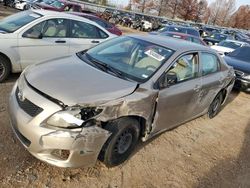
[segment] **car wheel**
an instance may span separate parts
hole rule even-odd
[[[10,65],[9,61],[5,58],[6,57],[0,56],[0,82],[2,82],[9,76],[10,72]]]
[[[135,119],[129,118],[120,118],[120,119],[113,121],[109,123],[105,126],[105,129],[111,132],[112,134],[109,139],[105,143],[99,156],[99,160],[101,160],[107,167],[111,167],[119,165],[128,159],[128,158],[133,151],[137,143],[139,138],[140,128],[139,122]]]
[[[222,93],[219,93],[215,98],[211,104],[210,104],[208,112],[208,117],[211,119],[215,117],[219,112],[220,111],[223,98]]]

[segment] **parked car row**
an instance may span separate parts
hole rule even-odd
[[[97,23],[90,20],[94,17],[80,13],[66,13],[44,10],[28,10],[3,19],[0,23],[0,81],[4,81],[11,72],[22,72],[11,93],[9,103],[9,111],[11,122],[11,126],[18,139],[31,154],[37,158],[52,165],[63,167],[84,167],[94,165],[97,159],[101,161],[108,167],[119,165],[129,158],[133,152],[139,140],[146,141],[158,134],[176,127],[195,118],[205,115],[209,118],[214,118],[220,111],[235,84],[248,91],[250,71],[245,71],[249,65],[249,46],[243,46],[228,54],[224,58],[203,42],[196,32],[189,32],[190,28],[161,32],[145,35],[131,35],[118,37]]]

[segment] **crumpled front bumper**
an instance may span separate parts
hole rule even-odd
[[[244,79],[237,77],[235,83],[234,87],[243,91],[250,92],[250,81],[248,81]]]
[[[42,126],[42,122],[54,113],[61,110],[59,106],[40,95],[26,85],[23,89],[24,96],[35,104],[44,109],[42,112],[35,117],[30,116],[19,106],[15,92],[17,88],[17,83],[11,93],[9,101],[9,114],[12,127],[17,137],[32,155],[41,160],[50,164],[60,167],[85,167],[92,166],[95,164],[102,147],[111,134],[107,131],[99,127],[94,125],[90,127],[75,129],[55,129]]]

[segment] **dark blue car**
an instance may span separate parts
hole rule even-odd
[[[224,58],[227,64],[231,66],[235,69],[236,78],[235,87],[236,88],[249,92],[250,92],[250,46],[245,46],[240,48],[239,48],[225,56]]]

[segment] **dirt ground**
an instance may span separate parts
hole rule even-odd
[[[14,136],[10,127],[7,106],[8,97],[12,87],[19,75],[12,75],[7,82],[0,84],[0,187],[40,187],[44,188],[57,187],[123,188],[132,187],[152,188],[159,187],[182,188],[186,187],[203,188],[211,187],[226,188],[237,187],[246,188],[250,187],[250,95],[242,92],[233,91],[227,103],[221,112],[216,118],[209,120],[203,117],[196,119],[173,130],[164,133],[146,143],[140,143],[131,158],[121,166],[109,169],[98,162],[95,167],[89,168],[66,169],[54,167],[41,162],[30,155]],[[2,10],[0,6],[0,14],[3,15]]]

